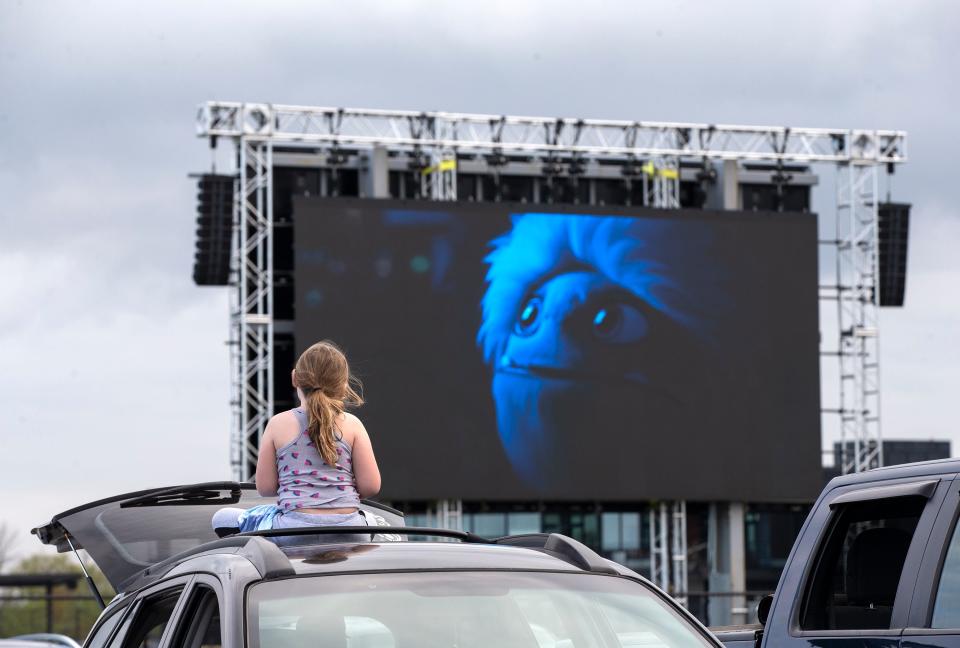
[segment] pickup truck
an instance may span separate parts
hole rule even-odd
[[[729,648],[960,648],[960,528],[957,523],[960,506],[960,459],[950,459],[884,468],[835,478],[824,489],[799,533],[774,594],[765,598],[758,608],[759,625],[713,630],[718,638]]]

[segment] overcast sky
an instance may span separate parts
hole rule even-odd
[[[909,130],[909,163],[894,176],[894,198],[914,203],[906,308],[882,312],[883,423],[885,436],[960,439],[954,407],[960,382],[959,320],[960,232],[955,158],[960,6],[952,2],[688,2],[411,2],[61,2],[0,0],[0,503],[0,518],[21,534],[20,556],[40,546],[26,536],[27,529],[66,508],[100,497],[151,486],[229,478],[229,383],[226,291],[191,284],[196,186],[185,175],[208,166],[207,145],[194,137],[195,106],[210,99],[339,106],[441,110],[560,116]],[[817,210],[829,209],[833,196],[817,195]]]

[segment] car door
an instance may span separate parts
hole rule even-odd
[[[905,627],[914,585],[913,576],[918,568],[926,542],[949,483],[934,476],[838,486],[823,495],[801,533],[778,589],[764,633],[765,647],[898,648],[902,631]]]
[[[916,584],[908,621],[908,626],[903,635],[902,648],[914,648],[927,647],[960,648],[960,523],[960,479],[955,479],[951,483],[929,538],[916,579]]]

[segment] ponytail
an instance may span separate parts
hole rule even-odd
[[[344,401],[331,398],[319,389],[315,389],[306,394],[306,399],[309,437],[325,462],[332,467],[336,464],[338,459],[336,441],[336,420],[344,411]]]
[[[309,437],[324,461],[333,468],[337,462],[337,419],[349,407],[356,407],[364,404],[359,392],[360,384],[350,373],[346,358],[337,346],[327,340],[310,346],[299,358],[293,372],[294,385],[301,389],[305,400]]]

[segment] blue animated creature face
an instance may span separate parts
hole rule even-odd
[[[554,493],[571,487],[572,466],[601,465],[606,449],[600,436],[604,427],[625,424],[642,434],[648,421],[669,420],[683,410],[682,397],[690,367],[676,359],[689,356],[709,335],[705,314],[711,300],[703,274],[702,256],[709,242],[702,229],[691,228],[689,221],[654,218],[528,213],[514,216],[512,230],[492,242],[478,343],[493,374],[492,388],[500,439],[516,474],[535,490]]]

